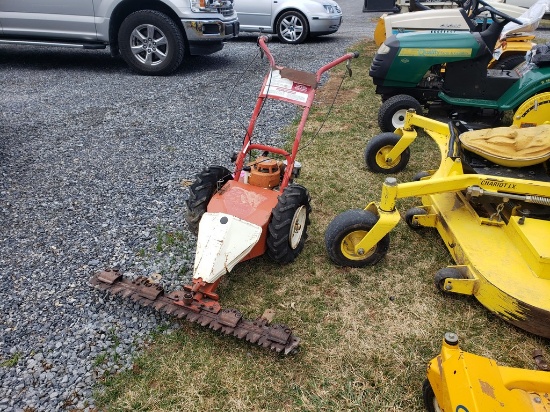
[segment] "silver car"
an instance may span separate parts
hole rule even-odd
[[[277,34],[281,42],[295,44],[302,43],[309,36],[315,36],[334,33],[338,30],[342,21],[342,13],[338,4],[332,0],[234,0],[234,7],[237,12],[240,25],[240,32],[261,32]]]

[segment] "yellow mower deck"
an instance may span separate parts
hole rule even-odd
[[[428,411],[459,411],[476,412],[499,411],[516,412],[523,411],[541,412],[550,410],[550,400],[548,394],[550,390],[550,373],[545,370],[531,370],[502,366],[498,365],[495,360],[463,351],[459,346],[456,334],[447,332],[442,343],[441,353],[430,361],[427,370],[427,379],[423,386],[423,400]]]
[[[405,219],[412,228],[433,227],[437,229],[456,264],[435,274],[436,285],[444,292],[472,295],[489,310],[512,324],[537,335],[550,338],[550,221],[536,217],[535,210],[550,214],[550,177],[541,165],[534,166],[544,173],[530,174],[526,170],[511,173],[512,177],[497,175],[463,172],[471,166],[463,164],[463,157],[458,149],[458,136],[453,137],[448,125],[408,112],[404,128],[395,131],[399,139],[395,145],[381,150],[389,160],[398,159],[416,137],[414,126],[423,128],[438,145],[441,155],[440,168],[418,181],[397,184],[396,178],[388,177],[383,185],[380,201],[369,203],[365,209],[345,212],[335,218],[326,230],[325,241],[329,255],[336,264],[359,267],[374,264],[385,255],[389,242],[388,233],[399,223],[400,215],[396,208],[396,200],[411,197],[422,198],[422,206],[407,212]],[[524,179],[516,176],[536,176],[537,180]],[[509,173],[510,168],[500,168]]]
[[[468,279],[446,279],[443,289],[448,292],[474,295],[478,301],[491,311],[513,324],[534,334],[550,338],[550,250],[548,235],[550,231],[550,222],[526,218],[522,224],[518,224],[519,218],[515,216],[506,224],[494,224],[486,219],[480,219],[461,192],[437,194],[423,197],[422,202],[428,209],[429,215],[434,215],[435,226],[460,270]]]

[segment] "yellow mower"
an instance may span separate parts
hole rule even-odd
[[[458,338],[456,334],[447,332],[443,340],[441,353],[429,363],[427,370],[427,378],[424,383],[422,392],[425,408],[430,412],[486,412],[490,411],[523,412],[541,412],[550,410],[550,375],[547,364],[540,365],[542,354],[537,352],[534,357],[538,367],[544,370],[532,370],[500,366],[492,359],[465,352],[458,346]]]
[[[328,226],[325,237],[327,251],[332,261],[341,266],[361,267],[374,264],[384,257],[389,246],[389,233],[402,218],[396,208],[396,200],[409,197],[421,197],[423,205],[411,209],[405,213],[404,219],[411,228],[433,227],[437,229],[456,264],[435,273],[435,285],[443,292],[473,295],[489,310],[512,324],[540,336],[550,338],[550,177],[548,169],[550,154],[550,125],[541,125],[530,128],[502,128],[466,132],[460,122],[442,123],[416,114],[410,110],[406,115],[404,127],[397,130],[390,143],[378,151],[378,161],[387,165],[398,165],[402,168],[408,159],[404,152],[417,136],[415,127],[424,129],[439,147],[441,158],[439,168],[416,177],[416,181],[398,184],[396,178],[388,177],[384,183],[380,202],[372,202],[363,209],[349,210],[337,216]],[[506,152],[501,149],[505,146],[510,149]]]

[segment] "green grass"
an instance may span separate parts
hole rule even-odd
[[[334,267],[325,254],[324,230],[337,213],[352,208],[363,208],[369,201],[378,201],[384,176],[372,174],[364,167],[363,152],[368,139],[379,133],[376,118],[380,103],[367,72],[375,49],[373,42],[360,43],[361,57],[353,61],[353,77],[345,80],[329,119],[313,142],[312,137],[322,122],[343,74],[342,69],[333,71],[330,82],[320,89],[310,117],[298,159],[303,165],[300,183],[308,188],[312,197],[312,222],[304,251],[294,263],[281,267],[262,257],[239,264],[218,289],[223,307],[237,308],[251,318],[261,315],[266,308],[277,309],[275,321],[288,324],[303,341],[298,355],[284,358],[234,338],[221,336],[199,326],[183,323],[174,334],[156,334],[153,344],[146,347],[136,359],[133,369],[107,378],[96,392],[96,403],[103,409],[113,411],[374,411],[422,411],[421,390],[428,361],[438,354],[445,331],[458,332],[463,349],[496,359],[500,364],[529,368],[534,366],[530,353],[536,348],[549,349],[546,342],[513,327],[491,314],[473,298],[440,294],[433,285],[433,275],[439,269],[453,263],[443,243],[434,230],[411,231],[402,221],[391,233],[391,245],[387,256],[376,266],[359,269]],[[434,168],[439,160],[435,145],[424,135],[411,146],[411,162],[398,176],[399,181],[408,181],[418,171]],[[404,199],[397,204],[401,212],[419,203],[419,199]],[[169,246],[174,239],[159,234],[159,248]]]

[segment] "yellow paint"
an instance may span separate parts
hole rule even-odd
[[[447,279],[445,285],[446,292],[472,295],[489,310],[506,320],[528,331],[550,338],[550,298],[550,240],[547,235],[550,231],[550,222],[540,220],[534,217],[521,219],[515,210],[509,221],[501,218],[496,213],[492,216],[479,216],[466,198],[465,191],[473,188],[483,195],[506,194],[512,196],[536,196],[550,202],[550,183],[538,181],[477,174],[464,174],[460,158],[448,157],[450,132],[448,125],[413,113],[407,113],[404,127],[397,132],[410,143],[416,138],[415,128],[423,128],[439,147],[441,155],[440,167],[429,177],[416,182],[398,183],[388,180],[384,183],[379,203],[370,203],[366,209],[377,215],[380,220],[360,239],[354,238],[354,253],[369,251],[387,234],[394,228],[400,218],[396,206],[397,200],[409,197],[420,197],[427,215],[418,217],[417,222],[436,228],[457,265],[466,268],[463,280]]]
[[[411,48],[402,48],[399,52],[398,56],[407,57],[470,57],[472,53],[472,48],[427,48],[423,49]]]
[[[427,370],[427,377],[433,390],[438,405],[440,410],[452,412],[456,411],[481,412],[493,411],[514,412],[537,412],[550,410],[550,400],[547,394],[550,392],[550,372],[499,366],[495,360],[462,351],[458,344],[450,344],[443,339],[441,353],[429,363]]]

